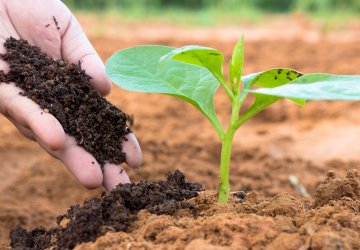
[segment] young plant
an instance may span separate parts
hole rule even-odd
[[[220,178],[218,188],[218,202],[227,203],[230,191],[229,178],[229,170],[232,144],[235,132],[249,119],[267,107],[283,98],[287,98],[299,105],[305,105],[305,100],[360,100],[360,76],[342,75],[333,75],[320,73],[304,74],[288,68],[271,69],[263,72],[242,76],[242,70],[244,62],[244,38],[242,37],[235,46],[232,57],[229,63],[229,83],[225,78],[223,72],[223,64],[224,58],[223,54],[212,48],[197,46],[187,46],[179,48],[175,48],[164,46],[138,46],[119,51],[112,55],[106,64],[106,70],[109,77],[114,83],[123,88],[130,91],[167,94],[180,98],[191,104],[201,112],[211,123],[215,129],[222,143],[220,167]],[[224,89],[232,106],[231,118],[225,131],[217,117],[214,106],[214,95],[220,84]],[[245,112],[240,115],[240,109],[248,94],[254,95],[255,99],[253,103]]]

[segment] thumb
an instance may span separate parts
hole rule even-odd
[[[71,17],[68,28],[65,33],[62,39],[62,55],[64,59],[70,62],[75,63],[81,63],[81,66],[91,78],[90,84],[100,92],[100,94],[105,95],[109,94],[111,90],[111,81],[107,78],[104,64],[95,50],[82,30],[80,25],[74,16]]]

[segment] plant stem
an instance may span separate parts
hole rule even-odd
[[[230,191],[229,176],[229,171],[231,156],[231,152],[234,135],[237,129],[236,126],[239,116],[239,112],[241,105],[240,103],[235,103],[233,107],[229,126],[222,141],[221,157],[220,166],[220,179],[218,189],[218,202],[223,203],[227,203],[229,196]]]
[[[219,76],[215,74],[215,76],[219,81],[221,85],[225,88],[226,93],[227,93],[232,105],[232,111],[229,125],[227,130],[223,138],[221,138],[222,146],[221,152],[220,169],[220,177],[218,189],[218,203],[227,203],[229,198],[230,191],[229,176],[229,172],[231,157],[232,144],[235,133],[244,121],[240,121],[239,116],[240,109],[245,98],[248,93],[244,91],[245,85],[241,93],[242,80],[241,79],[242,75],[242,71],[244,60],[244,38],[243,34],[241,38],[236,45],[234,49],[232,58],[229,65],[230,81],[231,91],[229,88],[223,75]]]
[[[229,170],[231,157],[231,153],[232,143],[235,132],[236,131],[228,131],[225,136],[223,141],[222,142],[221,158],[220,167],[220,180],[218,188],[218,202],[223,203],[227,203],[229,195],[230,190],[229,177]]]

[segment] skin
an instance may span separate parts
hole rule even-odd
[[[5,52],[3,44],[6,39],[11,36],[18,39],[22,38],[39,47],[53,58],[66,60],[73,63],[81,62],[81,66],[92,78],[90,84],[103,95],[107,95],[111,90],[111,81],[106,77],[104,65],[100,58],[82,30],[78,22],[66,6],[60,0],[0,0],[0,54]],[[129,178],[122,166],[111,164],[105,164],[103,173],[94,157],[77,145],[75,139],[66,134],[58,121],[51,114],[43,113],[39,106],[29,99],[18,94],[21,90],[12,83],[8,84],[0,83],[0,112],[8,119],[27,137],[35,141],[47,152],[54,157],[62,161],[84,187],[91,189],[104,185],[107,190],[112,190],[117,184],[130,182]],[[128,140],[122,143],[123,150],[126,154],[126,162],[128,166],[136,168],[140,166],[142,158],[140,146],[134,134],[128,134]],[[8,66],[5,62],[0,60],[0,70],[8,71]],[[60,30],[56,27],[53,17],[57,20]]]

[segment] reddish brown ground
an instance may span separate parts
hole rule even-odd
[[[197,207],[197,211],[185,209],[180,210],[173,216],[162,215],[158,216],[142,211],[139,216],[139,220],[133,226],[131,233],[120,232],[116,233],[109,233],[97,239],[96,243],[86,243],[76,248],[77,250],[122,249],[157,249],[170,250],[174,249],[199,250],[218,249],[223,250],[228,249],[235,250],[258,249],[289,250],[302,249],[360,249],[360,216],[359,212],[360,204],[360,177],[358,171],[352,170],[347,173],[346,178],[337,178],[333,172],[329,172],[327,179],[322,182],[315,193],[314,203],[303,202],[283,192],[269,199],[265,199],[254,192],[249,193],[246,201],[241,203],[236,199],[231,199],[229,204],[221,205],[216,202],[216,193],[207,191],[203,192],[199,197],[193,198],[190,202]]]
[[[302,109],[290,103],[283,101],[260,114],[239,131],[235,139],[231,169],[231,181],[233,190],[256,191],[251,194],[247,203],[222,207],[212,203],[214,196],[211,192],[203,194],[196,201],[204,205],[203,210],[210,219],[189,219],[185,211],[176,218],[143,213],[132,234],[110,234],[100,239],[94,249],[119,249],[119,244],[125,249],[154,249],[154,245],[168,249],[166,244],[177,244],[178,249],[200,249],[199,244],[205,249],[225,249],[230,246],[234,249],[244,249],[240,245],[257,249],[295,249],[312,244],[313,249],[349,249],[359,247],[359,196],[355,197],[355,202],[343,199],[333,202],[315,197],[315,189],[330,170],[343,177],[348,169],[360,169],[360,148],[358,141],[360,137],[360,102],[312,102]],[[137,25],[107,21],[110,26],[107,30],[96,30],[94,19],[86,17],[81,19],[90,38],[104,59],[118,49],[141,44],[159,44],[177,46],[188,44],[198,44],[218,48],[229,58],[236,39],[244,31],[247,38],[245,74],[274,67],[291,67],[303,72],[326,72],[340,74],[359,74],[360,57],[359,26],[327,33],[320,32],[318,28],[302,22],[298,24],[283,22],[283,27],[277,23],[267,28],[188,29],[159,24]],[[109,99],[123,110],[135,116],[135,131],[143,150],[143,167],[139,170],[128,170],[133,181],[163,179],[169,170],[179,169],[184,172],[189,180],[199,182],[210,190],[215,190],[217,181],[220,145],[210,124],[191,106],[172,97],[128,92],[115,88]],[[65,212],[70,205],[82,202],[85,198],[99,194],[101,190],[87,191],[80,186],[61,163],[48,156],[34,143],[24,139],[8,121],[0,116],[0,248],[7,246],[9,230],[18,223],[28,228],[39,226],[54,226],[56,216]],[[318,207],[311,210],[305,208],[300,195],[291,185],[288,179],[289,175],[295,175],[308,191]],[[224,125],[229,114],[230,108],[223,92],[219,91],[216,97],[217,110]],[[322,186],[324,193],[334,187],[335,183],[327,187]],[[285,192],[290,195],[279,195]]]

